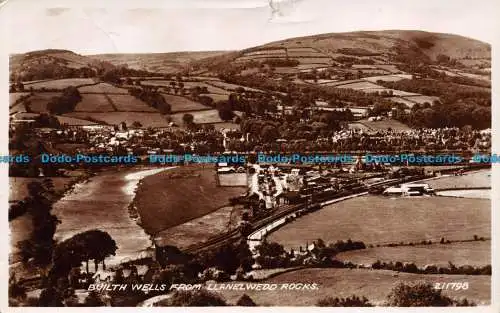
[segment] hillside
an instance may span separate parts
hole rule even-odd
[[[233,120],[243,112],[254,116],[256,120],[279,116],[291,121],[305,115],[313,128],[325,128],[325,120],[336,129],[338,122],[327,118],[338,111],[348,107],[351,113],[333,118],[350,121],[379,116],[391,118],[411,127],[471,126],[484,129],[491,125],[491,49],[489,44],[461,36],[417,31],[388,30],[322,34],[277,41],[239,51],[221,51],[132,54],[107,54],[84,56],[65,50],[46,50],[11,56],[11,79],[22,83],[11,87],[10,114],[53,112],[51,101],[69,86],[77,87],[83,98],[57,114],[74,123],[100,123],[116,125],[124,120],[128,125],[137,122],[146,127],[166,127],[171,122],[182,126],[184,114],[189,113],[197,124],[213,124],[217,127],[240,128]],[[389,128],[392,122],[382,123],[377,119],[369,128]]]
[[[491,67],[491,46],[487,43],[457,35],[425,32],[421,31],[389,30],[385,31],[363,31],[344,33],[332,33],[286,39],[243,50],[236,54],[222,56],[194,62],[193,66],[198,69],[206,67],[211,69],[227,66],[229,57],[232,63],[240,64],[252,61],[264,62],[269,59],[293,60],[288,64],[275,62],[274,67],[279,68],[278,73],[285,74],[290,74],[313,69],[321,69],[327,67],[344,65],[348,63],[358,63],[366,65],[385,65],[401,63],[408,63],[413,60],[421,62],[430,63],[438,61],[440,56],[444,56],[459,62],[465,67],[472,69],[481,69]],[[393,72],[398,73],[399,71],[389,66],[377,66],[376,70],[382,74],[386,72]],[[294,64],[295,60],[299,64]]]
[[[107,64],[75,53],[67,50],[49,49],[19,54],[11,55],[9,60],[10,74],[11,81],[19,80],[24,81],[33,81],[57,78],[94,77],[100,72],[114,67],[110,64]]]
[[[204,51],[200,52],[183,52],[161,53],[137,54],[107,54],[89,55],[88,57],[96,60],[105,61],[117,66],[126,64],[130,68],[149,71],[159,73],[171,73],[184,70],[186,65],[191,62],[201,59],[215,56],[227,53],[229,51]]]

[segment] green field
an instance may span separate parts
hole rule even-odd
[[[439,266],[447,267],[449,261],[458,266],[466,265],[479,266],[492,265],[491,254],[491,241],[475,241],[473,242],[468,242],[445,244],[422,245],[417,246],[387,247],[380,247],[344,252],[337,256],[340,260],[350,261],[356,264],[372,264],[378,260],[385,262],[411,262],[422,267],[428,264],[432,264]]]
[[[142,225],[148,233],[154,234],[166,229],[186,222],[195,218],[200,217],[216,210],[226,205],[231,197],[237,196],[244,192],[247,188],[229,187],[216,187],[216,181],[215,170],[213,166],[202,165],[177,168],[156,174],[145,178],[139,186],[134,201],[141,216]]]
[[[120,95],[110,94],[109,97],[112,103],[114,104],[118,111],[125,111],[125,112],[129,111],[136,112],[154,112],[158,113],[158,110],[148,105],[144,102],[130,95]]]
[[[211,109],[210,108],[197,102],[191,100],[185,97],[165,94],[162,94],[162,95],[167,103],[170,104],[172,113],[173,112],[192,111],[200,110]]]
[[[27,84],[25,85],[25,89],[30,89],[31,87],[34,89],[40,89],[44,88],[51,89],[63,89],[70,86],[74,86],[76,87],[84,85],[93,84],[96,82],[91,78],[69,78],[67,79],[49,80]]]
[[[101,94],[83,94],[82,99],[77,105],[74,111],[79,112],[77,111],[94,112],[113,112],[114,110],[113,106],[110,104],[105,95]]]
[[[99,84],[88,86],[86,86],[78,88],[79,92],[83,94],[84,93],[98,93],[117,94],[128,94],[128,90],[123,88],[119,88],[112,85],[108,83],[99,83]]]
[[[285,273],[263,281],[267,283],[283,284],[298,283],[319,284],[319,290],[290,290],[258,291],[253,290],[241,291],[232,290],[218,291],[229,303],[234,304],[244,292],[251,297],[258,306],[314,306],[318,300],[328,297],[348,297],[352,295],[365,296],[372,304],[383,305],[392,289],[400,283],[411,284],[424,281],[434,284],[436,282],[468,282],[470,287],[466,290],[444,290],[443,294],[455,299],[467,298],[479,305],[488,305],[491,301],[491,276],[440,275],[423,275],[380,270],[318,268],[314,269],[304,269]]]
[[[491,201],[482,199],[462,199],[446,197],[404,198],[389,198],[381,196],[362,196],[328,206],[314,213],[305,216],[286,225],[270,235],[268,240],[279,242],[287,247],[296,249],[319,238],[329,243],[345,239],[360,240],[368,244],[383,244],[405,242],[419,242],[423,240],[439,241],[441,237],[451,240],[471,239],[474,234],[485,237],[491,237]]]

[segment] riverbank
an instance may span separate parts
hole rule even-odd
[[[128,259],[134,259],[142,255],[150,253],[152,244],[151,238],[134,219],[130,218],[129,207],[134,197],[136,187],[142,178],[170,169],[168,168],[128,168],[118,170],[104,170],[83,183],[76,184],[71,192],[54,204],[53,212],[61,221],[56,230],[55,239],[61,241],[69,238],[78,233],[93,229],[98,229],[108,232],[116,242],[118,249],[115,255],[106,260],[112,266]]]

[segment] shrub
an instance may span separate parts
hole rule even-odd
[[[361,298],[357,296],[353,295],[351,297],[343,298],[338,298],[328,297],[321,299],[317,302],[316,306],[323,307],[371,307],[373,306],[366,297],[362,296],[364,297]]]

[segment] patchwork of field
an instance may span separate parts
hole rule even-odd
[[[114,105],[118,111],[139,112],[158,112],[158,110],[148,105],[144,102],[130,95],[113,95],[108,96],[111,101]]]
[[[206,124],[223,122],[219,116],[219,114],[217,110],[213,109],[208,109],[210,110],[196,111],[189,112],[189,114],[192,114],[194,118],[194,123],[199,124]],[[183,122],[182,118],[185,113],[176,113],[169,116],[171,117],[173,122],[174,122],[178,125],[182,125],[184,123]]]
[[[350,261],[356,264],[372,264],[378,260],[385,262],[409,262],[414,263],[420,267],[430,264],[446,267],[449,261],[458,266],[466,265],[479,266],[491,265],[491,241],[476,241],[472,242],[465,242],[446,244],[438,244],[413,246],[391,247],[380,247],[344,252],[336,256],[339,260]]]
[[[250,290],[241,291],[233,290],[217,291],[230,303],[234,305],[244,292],[259,306],[315,306],[318,300],[328,297],[349,297],[353,295],[368,298],[370,302],[376,305],[384,305],[392,289],[400,283],[413,284],[424,281],[431,283],[460,282],[468,282],[470,287],[466,290],[457,291],[453,290],[443,290],[443,294],[458,300],[464,298],[474,301],[477,305],[488,305],[491,301],[491,276],[441,275],[423,275],[407,273],[397,273],[393,271],[379,270],[373,271],[361,269],[310,268],[309,268],[280,274],[262,282],[278,284],[302,283],[307,284],[317,283],[320,289],[314,290],[283,290],[277,289],[273,291],[266,290],[262,291]]]
[[[314,213],[300,218],[284,226],[269,236],[268,240],[279,242],[287,247],[296,249],[319,238],[328,243],[347,239],[360,240],[368,244],[383,244],[405,242],[418,242],[425,240],[439,241],[442,236],[450,240],[459,240],[470,239],[475,235],[486,237],[491,237],[491,201],[482,199],[463,199],[444,197],[406,198],[390,198],[370,195],[350,199],[324,208]]]
[[[78,88],[79,92],[82,93],[98,93],[117,94],[128,94],[128,90],[123,88],[116,87],[108,83],[97,83],[99,84],[88,86],[86,86]]]
[[[167,103],[170,104],[172,113],[173,112],[195,111],[200,110],[209,110],[210,108],[200,103],[196,102],[184,97],[166,94],[162,94],[162,95]]]
[[[56,97],[61,95],[61,93],[57,92],[45,92],[43,93],[36,93],[32,96],[30,97],[29,102],[29,106],[32,112],[36,112],[40,113],[44,112],[48,112],[47,105],[53,97]]]
[[[53,89],[63,89],[70,86],[74,86],[76,87],[84,85],[95,84],[94,80],[91,78],[70,78],[67,79],[48,80],[26,84],[25,88],[42,89],[42,88]]]
[[[100,94],[83,94],[82,99],[76,106],[74,111],[79,112],[77,111],[94,112],[111,112],[115,111],[113,107],[109,101],[106,95]]]
[[[114,125],[118,125],[122,122],[124,122],[128,125],[130,125],[136,121],[140,123],[144,128],[151,127],[168,127],[168,122],[165,116],[159,113],[149,112],[134,112],[134,114],[130,114],[129,112],[73,112],[62,115],[65,117],[68,117],[80,119],[84,120],[89,119],[105,124]]]

